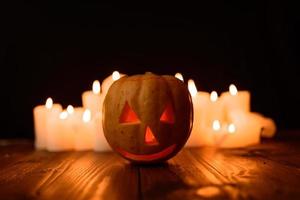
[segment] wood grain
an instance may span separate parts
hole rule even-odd
[[[300,152],[299,143],[275,143],[273,142],[251,147],[238,149],[217,150],[209,147],[203,148],[184,149],[182,152],[163,166],[144,167],[140,169],[141,173],[141,189],[144,199],[201,199],[205,198],[220,199],[300,199]]]
[[[35,151],[30,147],[31,151],[24,153],[24,158],[19,158],[18,161],[11,160],[6,162],[3,168],[1,163],[0,175],[0,196],[6,199],[96,199],[138,199],[138,168],[120,158],[113,153],[99,153],[87,151],[83,152],[74,152],[52,153],[44,151]],[[17,147],[14,151],[18,151]],[[23,153],[18,152],[18,155]]]
[[[185,148],[178,155],[167,162],[159,165],[133,165],[113,153],[98,153],[89,151],[53,153],[42,151],[35,151],[31,141],[19,140],[12,140],[8,141],[0,140],[0,199],[133,199],[256,199],[300,199],[300,140],[289,141],[269,140],[259,145],[245,148],[236,149],[192,148]]]

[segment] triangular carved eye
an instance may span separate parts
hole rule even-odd
[[[129,105],[127,101],[126,102],[121,115],[119,119],[119,122],[122,123],[139,123],[140,121],[137,116],[136,114]]]
[[[171,103],[168,103],[165,109],[160,118],[160,121],[163,122],[171,124],[174,124],[175,120],[174,119],[174,113]]]

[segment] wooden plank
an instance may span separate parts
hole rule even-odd
[[[267,141],[262,144],[246,148],[218,150],[213,148],[185,148],[175,157],[163,164],[146,166],[133,165],[113,153],[97,153],[92,151],[52,153],[44,151],[35,151],[31,142],[6,142],[0,141],[0,193],[1,199],[205,199],[209,198],[216,199],[300,199],[300,150],[299,141],[288,141],[282,142],[276,141]]]
[[[262,157],[269,160],[280,163],[287,166],[300,168],[300,149],[299,142],[296,141],[280,142],[269,141],[269,142],[262,144],[264,145],[259,145],[251,147],[248,148],[248,154],[257,157]]]
[[[294,199],[300,196],[300,171],[298,167],[283,164],[274,160],[266,159],[265,157],[253,154],[253,148],[246,148],[241,149],[234,149],[217,151],[213,154],[208,154],[206,151],[196,150],[191,151],[197,159],[202,162],[206,162],[209,167],[217,173],[221,174],[229,183],[222,186],[222,189],[227,191],[230,195],[231,198],[235,198],[260,199],[264,198],[269,199]],[[285,153],[287,157],[290,153],[286,151]],[[264,151],[265,155],[269,153],[268,151]],[[259,146],[254,148],[254,149],[259,150]]]
[[[97,153],[88,151],[84,152],[73,152],[51,153],[44,151],[33,151],[31,147],[31,153],[20,160],[0,169],[0,196],[6,199],[21,199],[25,198],[36,199],[110,199],[137,199],[139,194],[138,191],[138,169],[122,159],[113,153]],[[19,150],[15,148],[15,153]]]
[[[141,182],[141,193],[144,199],[196,199],[200,198],[229,199],[296,199],[300,197],[300,179],[299,156],[300,150],[288,144],[267,143],[267,144],[246,148],[237,149],[217,150],[210,147],[185,149],[172,159],[167,164],[159,166],[142,167],[140,170]]]
[[[205,188],[211,191],[206,191],[207,194],[213,192],[215,186],[226,184],[226,180],[219,174],[214,172],[211,168],[206,166],[206,165],[195,158],[188,149],[183,149],[177,156],[167,162],[166,164],[150,166],[141,166],[140,170],[141,184],[141,192],[143,199],[193,199],[202,198],[199,195],[200,189]],[[224,191],[218,191],[218,197],[227,198],[225,197],[229,195]]]
[[[54,165],[59,164],[65,160],[67,156],[67,153],[52,154],[44,151],[31,151],[31,153],[19,161],[12,164],[5,168],[1,168],[0,185],[0,189],[1,187],[0,194],[2,196],[10,197],[13,199],[17,199],[27,197],[30,195],[30,191],[39,181],[43,176],[56,170],[52,168],[51,163]]]
[[[57,175],[51,174],[44,178],[41,182],[35,189],[35,193],[38,197],[42,197],[44,199],[138,199],[138,169],[112,153],[103,154],[99,154],[92,152],[86,152],[81,155],[81,157],[77,151],[76,158],[72,162],[63,168],[61,173]]]
[[[32,153],[32,145],[33,147],[32,141],[28,140],[0,140],[0,170],[5,168],[23,159],[28,155]]]

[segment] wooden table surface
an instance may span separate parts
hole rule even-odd
[[[89,151],[52,153],[44,151],[34,151],[32,141],[24,140],[0,140],[0,199],[97,199],[183,199],[295,199],[300,199],[300,139],[293,140],[268,140],[259,145],[245,148],[219,150],[207,147],[203,148],[185,148],[175,157],[164,164],[148,166],[133,165],[111,152],[101,153]]]

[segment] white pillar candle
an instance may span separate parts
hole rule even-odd
[[[85,150],[89,150],[93,149],[95,138],[96,131],[95,122],[94,124],[91,120],[91,111],[88,109],[87,109],[83,112],[82,116],[81,121],[75,124],[75,141],[74,146],[75,150],[80,150],[78,151]]]
[[[214,119],[210,127],[209,125],[209,130],[206,129],[207,133],[210,137],[210,142],[209,140],[208,145],[213,145],[211,146],[219,147],[224,141],[224,139],[226,139],[227,132],[226,131],[219,120],[216,119],[215,121]]]
[[[91,117],[92,115],[90,110],[85,108],[81,107],[72,108],[68,106],[67,110],[69,114],[69,119],[68,119],[71,126],[71,130],[70,131],[71,135],[73,138],[73,145],[75,150],[79,151],[84,150],[88,150],[92,149],[95,136],[96,133],[95,124],[91,122]]]
[[[206,109],[209,102],[209,93],[205,92],[197,92],[197,89],[195,84],[193,80],[188,80],[188,88],[190,93],[192,97],[193,107],[194,117],[193,126],[190,137],[189,138],[186,144],[187,147],[195,147],[199,146],[204,145],[207,143],[208,138],[207,132],[203,131],[203,127],[205,124],[205,117],[206,119],[205,113],[207,113]]]
[[[115,81],[119,79],[126,74],[121,74],[117,71],[115,71],[112,73],[113,74],[103,80],[102,85],[102,92],[104,95],[104,97],[102,98],[104,98],[108,91],[110,87],[113,83]]]
[[[182,74],[180,73],[176,73],[174,76],[178,79],[182,81],[183,83],[184,81],[184,79]]]
[[[74,146],[74,138],[72,134],[73,132],[72,122],[69,118],[69,115],[67,111],[63,111],[57,116],[53,117],[49,119],[49,131],[47,137],[47,150],[53,152],[63,151],[72,150]]]
[[[224,121],[225,117],[224,103],[222,99],[218,97],[218,95],[216,91],[212,91],[210,94],[210,97],[207,105],[205,111],[206,111],[205,115],[205,119],[204,119],[206,126],[208,126],[210,127],[214,120],[218,120],[222,122]]]
[[[93,116],[93,123],[95,123],[96,130],[95,137],[94,146],[94,150],[100,152],[109,151],[113,151],[107,142],[107,141],[104,135],[102,123],[102,113],[98,113],[94,118]]]
[[[235,85],[231,84],[229,87],[229,91],[227,92],[222,93],[221,98],[223,100],[225,107],[225,112],[228,113],[228,112],[238,110],[246,112],[250,112],[250,92],[248,91],[238,91]]]
[[[276,125],[273,119],[265,117],[261,114],[257,113],[251,113],[251,116],[256,120],[260,121],[261,125],[261,136],[266,138],[270,138],[274,136],[277,130]]]
[[[222,138],[218,140],[217,141],[216,143],[218,147],[225,148],[237,148],[257,144],[260,142],[261,122],[253,117],[250,113],[248,113],[240,111],[233,111],[229,113],[229,117],[230,123],[223,124],[223,127]],[[223,130],[226,129],[226,131]]]
[[[73,136],[76,129],[77,124],[79,124],[82,120],[82,116],[85,109],[82,107],[75,107],[74,109],[74,107],[70,105],[67,107],[68,119],[68,120],[72,127],[72,133],[71,133]]]
[[[262,123],[262,127],[261,136],[267,138],[272,138],[275,134],[277,130],[276,125],[276,124],[273,119],[269,118],[264,118],[263,122]]]
[[[46,141],[48,132],[48,120],[53,117],[58,116],[62,109],[62,106],[59,104],[53,104],[53,100],[50,98],[48,98],[45,105],[41,105],[37,106],[33,109],[34,120],[35,140],[35,147],[38,149],[45,149],[46,147]]]
[[[92,90],[90,91],[85,91],[82,95],[82,100],[83,106],[85,109],[89,109],[91,111],[92,115],[97,115],[95,114],[102,111],[103,95],[100,95],[100,82],[96,80],[93,83]]]

